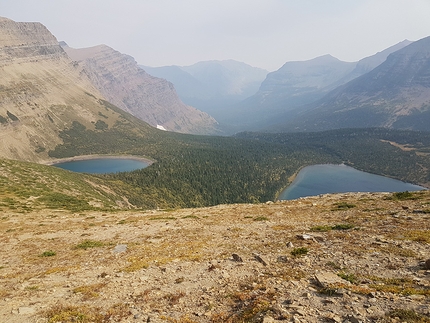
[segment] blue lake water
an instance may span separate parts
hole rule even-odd
[[[62,163],[54,164],[53,166],[72,171],[76,172],[85,173],[115,173],[120,172],[131,171],[147,167],[150,163],[135,159],[115,158],[97,158],[95,159],[81,160],[75,161],[71,161]]]
[[[393,179],[360,171],[345,165],[314,165],[303,168],[299,173],[291,185],[280,194],[279,200],[289,200],[307,196],[315,196],[320,194],[333,193],[356,192],[392,192],[415,191],[421,190],[426,188]]]

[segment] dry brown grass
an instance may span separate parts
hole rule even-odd
[[[404,235],[406,239],[422,243],[425,243],[430,244],[430,230],[411,230],[405,232]]]
[[[425,286],[419,286],[410,278],[397,277],[391,278],[373,276],[367,277],[375,283],[369,284],[369,287],[374,289],[378,291],[386,292],[403,295],[419,295],[430,296],[430,288]]]
[[[86,300],[95,298],[99,297],[99,293],[106,285],[106,283],[96,283],[98,284],[85,285],[77,287],[73,289],[73,292],[81,295],[83,300]]]
[[[245,205],[223,206],[204,209],[141,212],[137,211],[109,213],[83,212],[78,214],[58,213],[56,217],[37,212],[26,214],[10,213],[0,222],[1,240],[10,251],[2,255],[0,275],[5,284],[0,290],[0,299],[22,297],[22,302],[38,302],[42,296],[51,314],[44,316],[48,322],[118,322],[132,318],[128,306],[138,309],[149,308],[152,316],[160,318],[163,312],[166,321],[184,323],[210,321],[219,323],[259,322],[265,314],[281,320],[281,315],[272,305],[273,301],[279,307],[286,294],[297,287],[300,292],[294,296],[301,299],[304,290],[309,287],[316,289],[309,285],[315,271],[344,272],[346,280],[353,273],[357,279],[326,290],[331,293],[336,288],[362,295],[377,291],[401,295],[423,295],[412,302],[428,302],[429,288],[413,277],[422,277],[423,271],[418,265],[427,249],[430,225],[428,214],[411,212],[422,207],[423,200],[394,201],[375,197],[375,201],[359,200],[352,195],[342,198],[312,199],[313,203],[306,201],[294,201],[269,205]],[[54,289],[62,292],[71,304],[57,305],[58,299],[45,292]],[[308,248],[309,254],[294,258],[289,252],[300,247]],[[329,211],[338,201],[353,207],[342,210]],[[126,250],[121,253],[113,253],[115,244],[127,244]],[[265,267],[254,259],[256,252],[269,264]],[[38,257],[46,250],[53,250],[57,255],[50,257]],[[346,230],[333,230],[335,224],[353,224],[354,228],[338,226]],[[113,294],[128,305],[113,305]],[[234,252],[244,259],[241,263],[231,260]],[[315,240],[299,239],[305,233],[316,236]],[[254,217],[265,217],[271,220],[254,221]],[[23,287],[19,290],[15,290],[18,281]],[[8,309],[5,315],[8,319],[12,309]],[[409,269],[400,272],[399,266]],[[409,279],[401,280],[400,273]],[[66,287],[73,280],[73,288]],[[287,242],[292,242],[294,247],[288,247]],[[165,220],[175,217],[174,222]],[[101,242],[93,246],[91,242]],[[82,248],[74,248],[82,243]],[[366,213],[365,208],[373,210]],[[106,275],[99,279],[102,272]]]
[[[84,305],[78,306],[74,305],[56,304],[41,314],[47,319],[47,323],[99,323],[118,322],[130,315],[130,311],[127,305],[123,304],[116,304],[106,309],[102,309],[97,307],[92,307]]]
[[[130,256],[128,259],[129,264],[121,270],[128,272],[136,271],[147,268],[151,264],[161,265],[169,263],[174,260],[191,261],[201,261],[204,253],[203,250],[207,247],[207,243],[199,238],[192,240],[186,237],[185,232],[184,234],[183,241],[166,241],[156,244],[147,243],[133,246],[132,250],[130,250]]]

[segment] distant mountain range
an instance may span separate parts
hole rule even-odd
[[[218,120],[223,118],[224,111],[230,108],[231,105],[241,101],[257,92],[268,71],[248,65],[244,63],[231,60],[215,61],[203,61],[190,66],[171,66],[157,67],[141,66],[146,72],[154,76],[164,78],[173,83],[179,96],[184,102],[210,114]]]
[[[287,62],[278,70],[268,74],[266,78],[262,83],[258,92],[254,95],[241,102],[228,110],[228,114],[222,120],[228,120],[237,131],[244,130],[258,130],[278,122],[282,119],[290,119],[302,110],[298,107],[317,101],[330,91],[370,71],[384,61],[392,53],[410,44],[410,42],[406,40],[402,42],[376,54],[356,62],[343,62],[329,55],[322,56],[308,61]]]
[[[333,90],[321,99],[307,106],[302,107],[294,118],[287,118],[278,126],[271,129],[275,131],[316,131],[330,129],[358,127],[381,127],[430,131],[430,37],[411,43],[411,44],[389,55],[387,59],[381,64],[365,74]]]
[[[272,73],[235,61],[207,61],[184,67],[175,66],[156,68],[144,67],[148,73],[138,66],[133,58],[104,45],[83,49],[72,49],[62,42],[62,48],[55,37],[40,23],[18,23],[6,18],[0,18],[0,126],[2,130],[0,145],[2,156],[9,158],[36,160],[48,159],[48,151],[63,141],[59,134],[77,122],[93,132],[116,128],[124,118],[131,122],[130,113],[153,126],[177,132],[197,134],[228,134],[241,131],[258,130],[282,132],[289,131],[314,131],[350,127],[382,127],[417,130],[429,130],[430,110],[430,37],[414,42],[405,41],[357,62],[343,62],[329,55],[302,62],[288,62],[278,70]],[[203,112],[189,105],[192,101],[205,108]],[[158,76],[167,78],[177,84],[178,96],[173,83]],[[179,96],[187,100],[188,105],[182,102]]]

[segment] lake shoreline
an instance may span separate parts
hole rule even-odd
[[[302,166],[297,170],[288,178],[288,182],[287,186],[278,191],[278,192],[275,197],[275,201],[281,201],[279,198],[282,194],[289,186],[293,184],[299,172],[305,167],[308,167],[306,166]]]
[[[288,186],[277,195],[277,200],[285,200],[296,199],[301,197],[332,193],[359,192],[389,192],[414,191],[427,190],[425,186],[409,183],[393,178],[381,175],[361,171],[343,163],[341,164],[320,164],[303,167],[297,172],[292,175],[289,180],[294,179]]]
[[[50,166],[54,166],[54,165],[68,162],[81,161],[87,160],[102,159],[126,159],[140,161],[147,163],[148,167],[156,161],[144,157],[132,155],[104,155],[98,154],[96,155],[85,155],[70,157],[47,161],[40,163],[42,164]]]

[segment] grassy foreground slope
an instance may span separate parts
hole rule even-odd
[[[2,248],[0,255],[0,321],[19,323],[38,322],[61,323],[107,323],[111,322],[192,323],[298,322],[323,322],[430,323],[430,283],[428,279],[430,235],[430,191],[413,193],[356,193],[328,195],[275,203],[222,205],[204,208],[170,210],[82,211],[77,214],[55,209],[33,210],[25,214],[5,207],[0,218],[0,241]]]
[[[0,159],[0,213],[4,210],[14,210],[19,213],[27,213],[36,210],[54,209],[61,210],[67,210],[75,212],[89,210],[111,210],[127,208],[131,205],[125,196],[132,196],[135,189],[129,185],[118,181],[108,181],[91,175],[75,173],[63,170],[59,168],[27,162]]]

